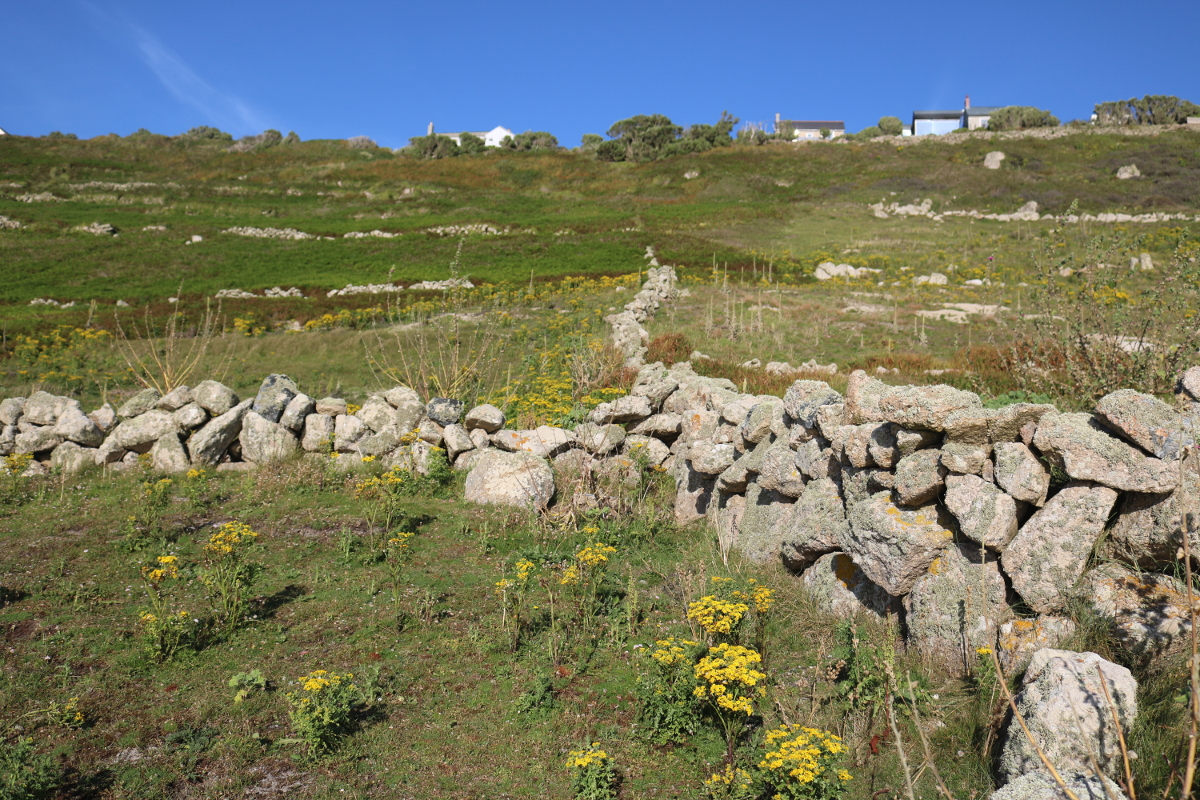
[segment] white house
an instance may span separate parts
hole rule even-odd
[[[498,126],[489,131],[481,132],[469,132],[473,135],[483,140],[486,147],[499,147],[501,142],[505,137],[514,135],[512,130],[506,128],[501,126]],[[465,132],[439,134],[452,139],[457,144],[461,144],[460,138]],[[433,123],[430,122],[427,135],[433,135],[435,132]]]
[[[0,136],[4,136],[8,135],[7,131],[3,130],[5,129],[0,128]]]
[[[845,126],[843,121],[823,120],[783,120],[776,113],[775,130],[780,131],[784,125],[790,127],[793,132],[793,139],[799,141],[821,139],[821,130],[828,130],[830,139],[845,135]]]

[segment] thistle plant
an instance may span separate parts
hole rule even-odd
[[[763,780],[771,790],[773,797],[782,800],[835,800],[844,794],[852,777],[849,772],[838,766],[847,749],[839,737],[830,732],[802,726],[786,724],[766,733],[764,741],[766,752],[759,766]]]
[[[149,654],[158,661],[164,661],[172,657],[179,649],[192,641],[195,635],[195,621],[186,610],[172,610],[170,584],[179,578],[178,559],[175,555],[164,555],[141,567],[140,574],[146,590],[149,606],[140,612],[139,617]]]
[[[612,761],[604,750],[600,749],[598,741],[569,752],[566,767],[572,771],[571,789],[574,800],[615,800],[617,779],[615,768]]]
[[[224,524],[210,538],[204,547],[206,567],[201,577],[202,582],[208,590],[217,624],[229,630],[236,628],[244,616],[246,597],[262,569],[262,565],[247,558],[259,535],[244,523],[232,521]]]
[[[707,704],[723,728],[727,745],[726,762],[732,764],[735,746],[745,720],[754,714],[756,700],[766,694],[765,686],[766,674],[755,669],[761,662],[761,656],[754,649],[723,643],[709,649],[708,653],[697,662],[693,669],[697,684],[694,690],[695,696]]]

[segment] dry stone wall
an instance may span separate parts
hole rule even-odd
[[[1081,599],[1111,621],[1115,633],[1133,652],[1152,657],[1180,650],[1191,631],[1186,587],[1170,576],[1183,541],[1184,511],[1200,492],[1194,472],[1181,482],[1183,455],[1194,449],[1200,425],[1200,366],[1179,378],[1177,406],[1125,389],[1101,399],[1092,413],[1062,413],[1050,405],[1019,404],[987,410],[977,395],[948,386],[890,386],[860,371],[852,373],[844,396],[822,381],[797,380],[782,397],[741,393],[729,380],[701,376],[686,363],[641,365],[629,395],[597,406],[575,430],[546,426],[530,430],[508,430],[502,409],[437,398],[427,402],[403,385],[373,395],[353,414],[343,399],[308,397],[287,375],[269,375],[249,400],[213,380],[161,394],[148,388],[121,404],[85,412],[78,401],[41,392],[0,402],[0,455],[30,454],[26,474],[77,471],[93,465],[117,471],[148,457],[155,469],[170,473],[201,466],[237,471],[308,455],[351,467],[368,460],[426,471],[435,458],[467,473],[467,500],[544,508],[554,502],[594,506],[649,465],[666,470],[675,478],[674,515],[678,524],[705,522],[723,546],[759,563],[782,563],[799,576],[829,612],[898,619],[912,646],[950,671],[965,671],[980,647],[995,646],[1008,670],[1022,667],[1036,650],[1057,646],[1072,633],[1067,607]],[[615,341],[633,365],[645,358],[644,320],[677,293],[674,269],[653,265],[642,289],[622,312],[609,317]],[[559,479],[567,473],[593,476],[586,491]]]

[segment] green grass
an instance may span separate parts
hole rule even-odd
[[[177,796],[224,797],[283,783],[297,797],[567,797],[566,749],[597,740],[619,765],[622,798],[697,797],[701,781],[718,766],[725,746],[713,725],[678,745],[647,747],[637,733],[636,676],[655,638],[694,635],[683,621],[687,603],[705,592],[709,575],[751,576],[773,589],[776,600],[769,629],[769,689],[744,745],[749,759],[760,731],[787,721],[837,731],[850,747],[848,800],[903,793],[903,779],[885,720],[871,710],[874,694],[853,702],[842,699],[836,662],[849,658],[834,623],[811,606],[799,581],[779,567],[724,566],[710,532],[661,524],[672,493],[669,481],[656,485],[634,518],[597,522],[599,534],[590,534],[568,521],[464,504],[457,483],[441,497],[417,496],[401,505],[417,524],[398,609],[392,602],[386,566],[370,556],[381,534],[372,500],[357,497],[352,478],[307,461],[267,468],[248,476],[217,474],[193,505],[184,489],[190,479],[175,477],[161,543],[129,553],[122,524],[149,473],[48,478],[24,484],[0,506],[0,718],[19,724],[62,768],[62,796],[121,798]],[[168,551],[186,565],[197,561],[214,524],[242,520],[259,532],[264,567],[245,625],[161,664],[147,656],[136,620],[145,602],[137,565]],[[551,562],[568,557],[594,537],[618,546],[588,635],[577,618],[566,626],[557,661],[551,660],[543,589],[532,588],[528,628],[517,653],[509,652],[494,585],[523,556]],[[929,694],[921,705],[937,764],[955,797],[984,797],[991,789],[985,746],[995,707],[993,688],[948,678],[900,650],[896,672],[912,674]],[[292,742],[285,695],[298,677],[318,668],[355,675],[372,696],[332,755],[312,761]],[[1148,769],[1141,789],[1152,792],[1167,776],[1152,763],[1181,742],[1184,713],[1177,708],[1178,668],[1129,664],[1164,704],[1131,734]],[[76,696],[89,721],[79,731],[53,725],[41,710]],[[260,669],[269,686],[234,705],[230,677]],[[858,637],[882,654],[897,646],[896,631],[862,623]],[[189,578],[178,590],[178,604],[203,619],[206,605],[199,582]],[[639,591],[640,623],[631,635],[624,610],[630,580]],[[1091,624],[1082,645],[1122,658],[1102,632]],[[922,761],[910,718],[900,717],[910,764]],[[936,790],[927,769],[916,787],[927,798]],[[868,658],[864,674],[883,678]],[[553,701],[530,706],[549,691]]]

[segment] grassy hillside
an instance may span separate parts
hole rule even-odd
[[[456,237],[425,233],[432,227],[483,223],[511,231],[507,235],[471,237],[464,254],[467,271],[477,280],[522,282],[561,275],[621,272],[651,242],[670,258],[688,263],[729,262],[736,270],[753,264],[752,247],[804,256],[842,248],[882,230],[889,234],[870,245],[878,255],[901,259],[911,253],[892,226],[870,217],[863,206],[881,198],[904,202],[930,197],[938,208],[972,208],[1003,213],[1033,199],[1047,212],[1063,212],[1076,199],[1081,211],[1194,211],[1200,179],[1200,134],[1174,130],[1155,137],[1083,134],[1050,140],[972,141],[951,145],[826,144],[722,149],[645,165],[600,163],[581,153],[498,153],[428,162],[401,158],[384,149],[353,149],[340,142],[318,141],[235,154],[220,146],[152,136],[83,140],[0,138],[0,213],[27,226],[0,234],[0,256],[10,268],[0,301],[22,305],[41,295],[67,300],[142,301],[184,292],[210,294],[220,289],[298,286],[310,293],[352,282],[441,278],[456,248]],[[219,233],[233,226],[293,228],[321,237],[377,229],[406,235],[398,239],[260,240]],[[899,222],[928,249],[958,253],[968,223]],[[116,239],[71,231],[96,221],[111,223],[122,232]],[[983,155],[1000,146],[1009,156],[999,171],[982,170]],[[1121,182],[1112,177],[1118,165],[1138,163],[1144,178]],[[49,193],[63,201],[17,202],[16,197]],[[973,227],[1004,235],[1003,223]],[[199,245],[183,245],[193,234],[205,237]],[[166,226],[166,232],[142,230],[150,225]]]

